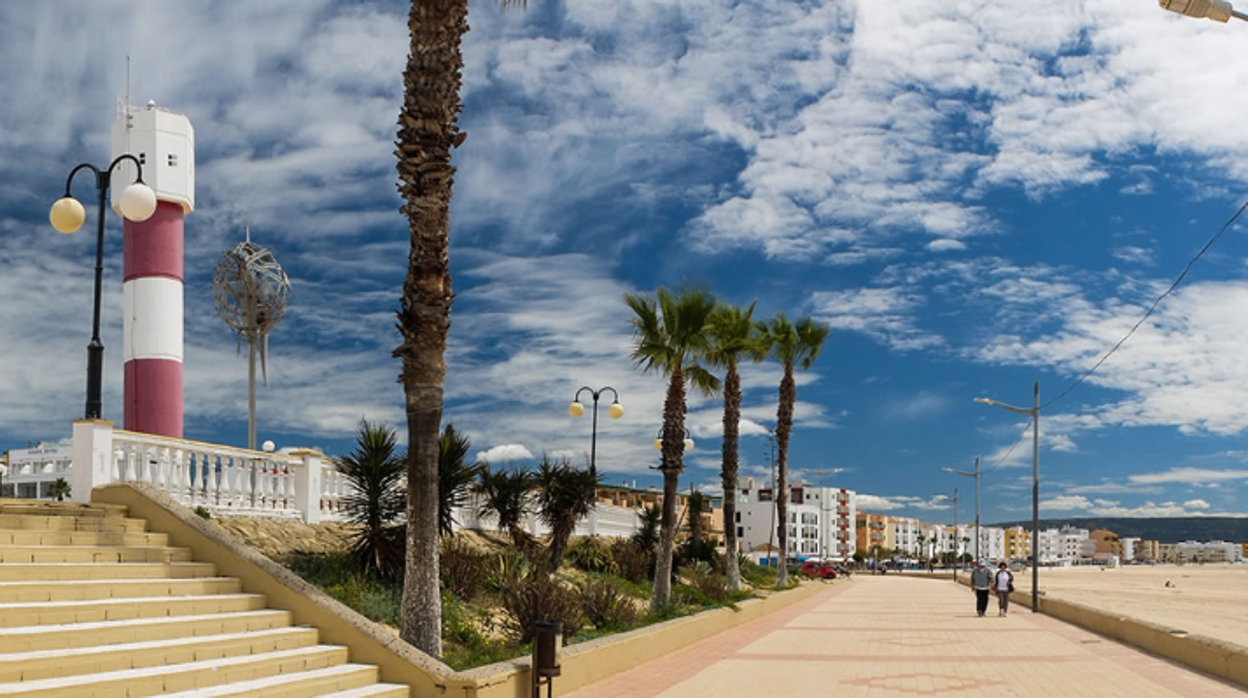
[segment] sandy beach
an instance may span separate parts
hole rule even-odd
[[[1248,565],[1219,564],[1215,565],[1182,565],[1132,566],[1115,569],[1091,567],[1067,568],[1041,568],[1039,588],[1046,596],[1079,603],[1099,609],[1248,647],[1248,604],[1243,602],[1248,588]],[[1015,585],[1017,594],[1030,594],[1031,571],[1016,572]],[[1174,586],[1166,587],[1167,580]]]

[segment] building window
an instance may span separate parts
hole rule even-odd
[[[177,167],[177,155],[172,153],[167,155],[167,163],[169,167]]]
[[[744,536],[744,528],[738,525],[737,530],[737,537],[739,538],[743,538]]]

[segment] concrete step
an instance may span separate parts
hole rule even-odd
[[[113,531],[133,533],[140,533],[146,531],[146,520],[118,516],[79,516],[48,514],[12,514],[0,513],[0,529],[21,530],[84,531]]]
[[[193,558],[192,551],[188,548],[148,546],[137,547],[93,545],[0,545],[0,563],[30,563],[53,562],[91,563],[110,562],[190,562]]]
[[[212,563],[190,562],[114,562],[110,563],[0,563],[0,582],[13,581],[53,581],[119,579],[144,579],[210,577],[215,576],[215,567]]]
[[[201,577],[181,579],[160,578],[154,579],[109,579],[70,581],[60,581],[0,582],[0,603],[13,603],[167,596],[185,596],[239,593],[242,585],[236,577]]]
[[[65,531],[0,529],[0,545],[25,546],[50,545],[68,545],[72,546],[95,545],[136,547],[134,546],[168,546],[168,535],[163,533],[130,533],[111,531]]]
[[[322,694],[321,698],[408,698],[411,689],[405,685],[378,683],[368,686]]]
[[[6,498],[0,502],[0,514],[51,516],[65,516],[95,518],[100,518],[114,516],[125,516],[128,512],[128,506],[117,504],[108,504],[94,503],[88,504],[66,501],[62,501],[11,499]]]
[[[347,662],[347,648],[339,646],[316,645],[296,649],[159,666],[35,680],[0,685],[0,696],[102,696],[106,695],[145,696],[216,687],[286,674],[300,674],[314,670],[343,665]]]
[[[142,642],[5,654],[0,654],[0,684],[11,682],[53,678],[97,672],[107,672],[286,650],[317,645],[318,633],[315,628],[299,627],[284,627],[270,630],[179,638]]]
[[[199,636],[228,634],[287,627],[292,623],[290,611],[267,609],[230,613],[121,620],[7,628],[0,628],[0,654],[89,647]]]
[[[143,597],[124,599],[108,599],[0,604],[0,627],[52,625],[145,618],[200,615],[259,610],[266,607],[266,597],[255,594],[220,594],[216,595],[169,597]]]
[[[376,666],[349,663],[326,668],[263,678],[210,688],[167,694],[167,698],[310,698],[373,685],[378,681],[379,672]],[[404,696],[409,694],[404,686]]]

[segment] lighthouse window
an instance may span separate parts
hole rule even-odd
[[[140,165],[146,165],[146,156],[145,152],[139,152],[138,158]]]
[[[177,154],[170,154],[167,156],[168,162],[168,166],[173,167],[177,166]]]

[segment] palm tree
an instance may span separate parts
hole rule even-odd
[[[804,370],[808,370],[819,354],[830,332],[827,325],[806,317],[794,324],[782,313],[777,313],[768,321],[758,323],[758,330],[763,336],[771,357],[783,366],[784,372],[779,388],[779,402],[777,412],[776,435],[778,476],[777,481],[778,537],[781,553],[787,556],[788,525],[787,460],[789,440],[793,423],[793,412],[796,401],[796,386],[793,369],[798,366]],[[785,586],[788,582],[787,566],[780,565],[776,584]]]
[[[494,514],[498,517],[498,529],[509,534],[516,546],[523,549],[527,547],[529,537],[522,527],[523,520],[528,515],[530,505],[529,494],[533,487],[533,475],[525,470],[503,468],[497,471],[492,470],[488,463],[484,463],[479,473],[475,489],[482,498],[479,513],[483,515]]]
[[[707,350],[706,326],[716,305],[714,298],[705,290],[687,290],[674,294],[660,287],[653,298],[642,294],[625,294],[625,302],[633,312],[634,346],[631,356],[636,364],[646,372],[657,372],[669,378],[664,407],[664,418],[661,445],[662,458],[660,469],[664,478],[664,493],[661,531],[651,606],[656,609],[669,601],[671,588],[672,558],[676,519],[676,503],[679,475],[683,469],[686,381],[705,394],[713,394],[719,387],[719,380],[697,362]]]
[[[403,455],[398,451],[396,431],[388,425],[361,420],[356,431],[356,449],[348,455],[333,459],[333,463],[346,480],[349,488],[342,501],[350,522],[362,527],[352,539],[350,551],[352,556],[366,572],[386,578],[395,578],[402,572],[403,544],[401,531],[391,526],[404,512],[404,479],[406,464]]]
[[[400,378],[405,394],[409,450],[408,454],[407,549],[400,627],[401,638],[433,657],[441,656],[441,606],[439,581],[438,434],[441,421],[445,375],[445,350],[453,296],[449,266],[449,213],[455,169],[451,164],[451,150],[462,144],[466,136],[456,125],[460,110],[463,61],[461,46],[467,27],[468,0],[412,0],[409,16],[409,51],[404,73],[404,102],[399,117],[396,144],[398,189],[404,201],[401,211],[408,218],[411,247],[397,324],[404,341],[392,354],[403,361]],[[504,8],[515,5],[526,6],[525,0],[497,0]]]
[[[470,439],[464,434],[456,430],[453,425],[448,423],[439,438],[439,536],[451,535],[455,526],[454,509],[462,506],[466,501],[468,492],[482,466],[478,463],[467,463],[468,455],[471,448]]]
[[[742,396],[738,364],[743,356],[757,362],[765,357],[765,349],[754,326],[752,316],[756,304],[752,303],[744,310],[736,306],[720,305],[712,315],[707,330],[710,341],[706,357],[707,364],[725,369],[726,374],[723,383],[723,434],[721,479],[724,492],[723,512],[726,553],[726,571],[729,589],[741,589],[741,578],[737,550],[735,511],[737,486],[740,412]]]
[[[566,459],[555,461],[543,456],[534,479],[538,514],[551,530],[549,543],[549,572],[557,571],[562,562],[568,541],[578,521],[586,517],[597,502],[597,489],[601,482],[601,476],[595,472],[576,468]]]
[[[698,542],[703,539],[702,522],[702,514],[708,509],[709,499],[705,494],[695,489],[686,499],[686,512],[691,541]]]
[[[63,501],[65,497],[70,495],[72,487],[64,478],[59,477],[51,483],[49,487],[49,494],[54,497],[57,501]]]

